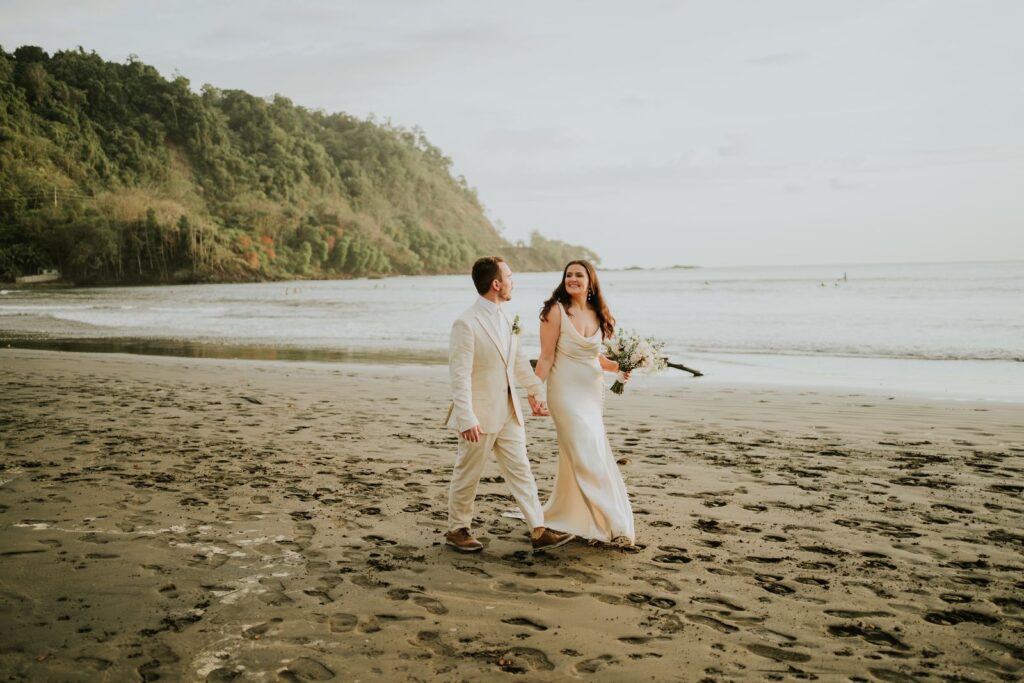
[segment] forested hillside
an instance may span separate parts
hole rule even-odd
[[[476,194],[463,177],[452,177],[450,160],[419,131],[299,107],[282,95],[267,99],[207,85],[197,95],[183,76],[168,79],[137,59],[115,64],[82,49],[48,54],[38,47],[22,46],[10,54],[0,48],[0,281],[55,266],[69,279],[81,283],[221,281],[464,272],[477,255],[503,253],[518,270],[560,269],[570,257],[596,258],[592,252],[533,234],[529,245],[507,243],[487,219]]]

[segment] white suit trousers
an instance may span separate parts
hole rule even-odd
[[[492,452],[504,478],[530,529],[544,526],[543,515],[536,484],[527,455],[525,431],[511,411],[500,432],[481,434],[479,442],[473,443],[459,437],[458,453],[451,481],[449,500],[449,530],[464,528],[471,529],[475,496],[487,457]]]

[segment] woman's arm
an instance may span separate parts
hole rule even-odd
[[[540,326],[540,334],[541,352],[534,372],[542,382],[546,381],[554,362],[555,351],[560,332],[561,316],[553,305],[548,312],[547,320],[542,320]]]
[[[619,363],[609,359],[603,354],[599,354],[598,359],[602,369],[608,372],[617,373],[620,369]]]

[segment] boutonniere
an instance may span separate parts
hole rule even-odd
[[[515,335],[519,335],[522,331],[520,323],[520,318],[518,314],[514,316],[512,324],[512,333]]]

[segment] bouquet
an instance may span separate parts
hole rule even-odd
[[[613,337],[604,342],[605,356],[611,360],[618,362],[620,369],[620,373],[630,372],[637,369],[641,369],[651,372],[666,367],[666,359],[662,356],[663,342],[650,337],[642,337],[634,331],[620,331],[615,332]],[[613,393],[620,395],[624,392],[624,381],[620,378],[610,387]]]

